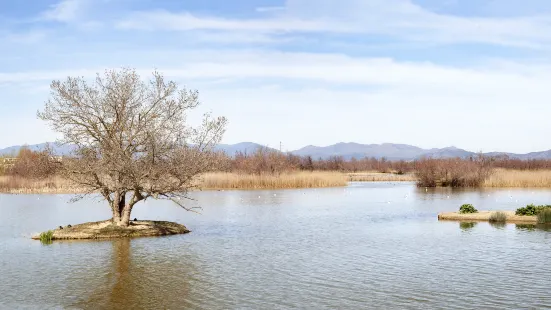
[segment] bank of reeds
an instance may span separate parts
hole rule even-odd
[[[551,187],[551,170],[524,170],[502,169],[500,168],[495,170],[484,182],[483,186],[486,187]]]
[[[311,172],[294,172],[278,174],[254,174],[232,173],[225,173],[221,172],[204,174],[199,180],[201,188],[206,189],[276,189],[299,188],[310,188],[333,187],[346,186],[348,179],[347,175],[339,172],[322,172],[315,171]]]
[[[392,173],[368,172],[358,172],[356,173],[348,173],[348,181],[359,182],[384,182],[382,181],[399,182],[407,181],[411,182],[416,181],[415,175],[411,173],[402,174]]]
[[[78,193],[82,191],[70,184],[71,183],[61,177],[55,176],[38,179],[7,175],[5,176],[0,176],[0,192],[16,194],[43,194],[52,193],[56,194],[69,193]]]

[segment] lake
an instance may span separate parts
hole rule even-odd
[[[419,189],[410,183],[352,183],[345,188],[257,191],[209,191],[193,193],[194,204],[202,207],[202,215],[188,212],[168,202],[150,201],[135,208],[132,218],[175,221],[186,225],[193,233],[178,236],[100,241],[66,241],[45,245],[29,239],[32,234],[60,226],[110,218],[110,208],[96,197],[69,204],[69,195],[0,195],[0,308],[137,309],[322,309],[326,308],[495,309],[551,308],[551,230],[519,225],[492,226],[488,223],[469,224],[437,221],[437,212],[457,210],[462,203],[472,203],[480,210],[512,210],[530,203],[551,204],[551,190],[516,189],[482,190]]]

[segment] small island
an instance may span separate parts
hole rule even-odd
[[[73,226],[60,227],[60,228],[33,236],[31,239],[51,241],[55,240],[86,239],[106,239],[124,237],[143,237],[162,236],[180,234],[185,234],[191,232],[183,225],[166,221],[131,221],[128,226],[119,226],[114,224],[112,220],[86,223]]]
[[[536,206],[532,204],[525,207],[519,208],[515,211],[479,211],[470,204],[465,204],[460,207],[459,212],[444,212],[438,214],[438,220],[459,221],[482,221],[508,223],[525,224],[547,224],[551,223],[551,206],[549,205]]]
[[[438,214],[438,220],[461,221],[485,221],[490,222],[491,215],[500,212],[506,215],[505,222],[508,223],[531,224],[537,224],[538,222],[537,216],[524,216],[516,215],[514,211],[480,211],[476,213],[469,213],[463,214],[459,212],[444,212]]]

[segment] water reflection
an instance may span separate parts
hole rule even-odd
[[[547,231],[551,231],[551,224],[516,224],[516,228],[517,230],[526,231],[533,231],[538,230]]]
[[[548,291],[551,282],[551,272],[548,268],[534,269],[534,265],[544,265],[551,260],[549,226],[517,225],[516,229],[496,229],[485,222],[461,223],[436,220],[439,212],[456,211],[462,203],[470,203],[480,210],[514,210],[522,203],[548,204],[551,200],[551,191],[513,190],[468,190],[415,188],[414,184],[359,183],[347,188],[264,191],[200,192],[192,193],[203,208],[201,215],[187,213],[167,202],[151,201],[137,207],[133,216],[141,218],[172,220],[184,224],[194,232],[183,236],[95,242],[55,242],[50,246],[41,246],[38,241],[29,240],[30,234],[64,224],[106,219],[111,211],[103,204],[89,200],[67,205],[68,196],[40,196],[40,204],[36,196],[0,195],[0,309],[32,308],[124,309],[141,308],[164,309],[304,309],[367,309],[451,309],[518,309],[551,307]]]
[[[466,231],[472,230],[478,223],[476,222],[460,222],[459,225],[461,230]]]
[[[191,286],[188,275],[197,271],[189,261],[173,256],[156,253],[143,253],[143,248],[132,245],[141,241],[126,238],[111,241],[111,250],[109,262],[100,273],[104,276],[100,278],[99,283],[81,283],[80,280],[84,281],[92,279],[90,275],[78,278],[76,282],[71,284],[72,290],[81,290],[85,298],[70,304],[69,307],[75,307],[81,309],[136,309],[145,308],[150,309],[187,308]],[[179,276],[175,277],[177,271]]]
[[[507,227],[507,223],[505,222],[489,222],[489,224],[493,227],[497,229],[505,229]]]

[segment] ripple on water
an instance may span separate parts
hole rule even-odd
[[[301,308],[346,308],[491,309],[550,308],[551,302],[548,292],[551,282],[551,270],[546,267],[551,258],[551,230],[511,225],[496,228],[486,223],[464,225],[454,222],[437,222],[437,212],[454,210],[466,200],[481,209],[514,209],[517,205],[508,198],[511,194],[520,202],[548,203],[551,199],[551,191],[479,191],[419,190],[411,184],[355,183],[346,189],[266,191],[206,192],[194,193],[203,209],[203,215],[187,213],[167,203],[151,202],[136,208],[136,218],[176,219],[189,227],[194,232],[184,236],[96,242],[57,242],[48,247],[28,239],[30,233],[67,224],[109,218],[109,208],[90,200],[66,205],[67,196],[41,196],[40,205],[27,196],[0,195],[0,271],[2,275],[0,308],[18,308],[13,305],[34,307],[103,308],[179,308],[202,309],[257,308],[276,309]]]

